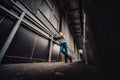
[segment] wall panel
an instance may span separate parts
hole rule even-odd
[[[35,50],[34,51],[33,58],[46,59],[47,60],[48,59],[49,47],[49,40],[46,39],[40,36],[38,36],[36,43]]]
[[[59,61],[60,57],[59,50],[60,52],[60,48],[59,45],[58,45],[54,43],[53,42],[52,54],[51,60],[52,58],[52,60],[56,60]]]
[[[0,20],[0,49],[1,49],[6,40],[10,33],[16,21],[10,18],[5,16],[6,15],[1,15],[2,13],[0,11],[0,15],[2,16]]]
[[[21,25],[17,32],[8,50],[6,54],[6,55],[11,56],[17,56],[26,57],[30,57],[32,52],[33,46],[35,39],[35,33],[34,33],[26,28],[22,26]]]
[[[28,6],[28,8],[32,10],[33,13],[36,14],[42,0],[22,0],[23,3]]]

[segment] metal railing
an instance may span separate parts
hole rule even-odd
[[[8,9],[5,7],[1,5],[0,4],[0,9],[3,11],[12,18],[16,18],[18,21],[14,27],[16,28],[16,26],[19,27],[20,25],[20,24],[27,25],[26,27],[27,27],[38,34],[39,35],[43,36],[43,37],[48,39],[51,40],[51,45],[54,44],[52,43],[54,42],[59,45],[59,43],[57,41],[53,40],[53,36],[56,35],[57,35],[59,34],[55,34],[52,30],[51,32],[50,28],[47,27],[41,20],[36,17],[38,16],[36,16],[28,9],[23,5],[19,3],[19,4],[12,0],[9,1],[14,5],[14,6],[18,8],[17,10],[20,14],[21,12],[21,16],[19,16],[12,12]],[[0,53],[0,61],[2,60],[7,50],[10,45],[13,38],[16,33],[16,30],[17,32],[18,27],[15,31],[12,31],[8,38],[4,44],[4,45],[1,50]],[[51,53],[52,45],[51,47],[50,45],[49,56],[48,62],[49,61],[51,60]],[[74,52],[73,50],[69,48],[69,50],[71,53],[75,53]],[[33,24],[35,25],[32,25],[28,22],[27,21],[26,19],[25,21],[25,18],[28,19],[28,21],[29,21]],[[45,34],[41,32],[41,30],[48,34],[49,35],[45,35]],[[55,29],[57,33],[58,33],[59,32]],[[14,36],[13,33],[13,32],[14,32]],[[22,19],[21,17],[22,15]],[[19,22],[19,24],[17,23]],[[12,35],[12,37],[10,36]]]

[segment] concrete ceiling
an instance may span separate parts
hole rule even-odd
[[[62,10],[64,10],[68,18],[70,27],[71,27],[73,33],[75,38],[76,38],[76,39],[78,46],[79,50],[81,48],[82,36],[82,30],[83,32],[82,28],[83,30],[82,25],[82,20],[81,22],[82,18],[81,16],[82,14],[81,9],[83,8],[79,6],[82,6],[80,5],[80,1],[78,0],[59,0],[60,4],[60,5],[62,8]]]

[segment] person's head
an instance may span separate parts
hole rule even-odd
[[[58,33],[60,34],[58,35],[63,36],[63,33],[61,32]]]

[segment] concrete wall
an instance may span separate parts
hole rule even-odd
[[[119,25],[120,27],[120,15],[119,8],[120,10],[120,5],[118,1],[118,0],[113,1],[113,0],[108,1],[104,0],[81,0],[83,1],[83,5],[88,18],[89,18],[91,31],[93,35],[93,39],[95,47],[94,48],[94,53],[96,56],[96,62],[99,73],[101,73],[102,77],[103,78],[99,80],[109,80],[109,79],[113,80],[117,79],[118,80],[120,79],[119,75],[120,69],[120,37],[119,39],[120,30]]]
[[[50,2],[47,0],[34,0],[36,1],[30,0],[20,0],[20,2],[16,0],[17,1],[12,1],[10,2],[6,0],[2,0],[1,3],[2,3],[0,9],[0,49],[4,49],[6,39],[7,40],[9,40],[8,36],[10,35],[13,28],[14,28],[16,23],[19,19],[21,14],[24,13],[26,13],[25,14],[19,25],[19,27],[15,34],[15,35],[10,43],[10,45],[6,44],[8,47],[2,60],[2,63],[28,62],[35,61],[61,61],[62,58],[60,54],[59,53],[59,47],[58,43],[52,40],[52,35],[58,35],[59,30],[60,26],[59,27],[60,20],[60,16],[59,7],[57,4],[56,6],[57,2]],[[74,52],[74,42],[73,37],[66,19],[62,19],[62,26],[66,36],[66,40],[68,41],[70,47]],[[50,4],[53,3],[53,5]],[[0,55],[1,57],[1,52]]]

